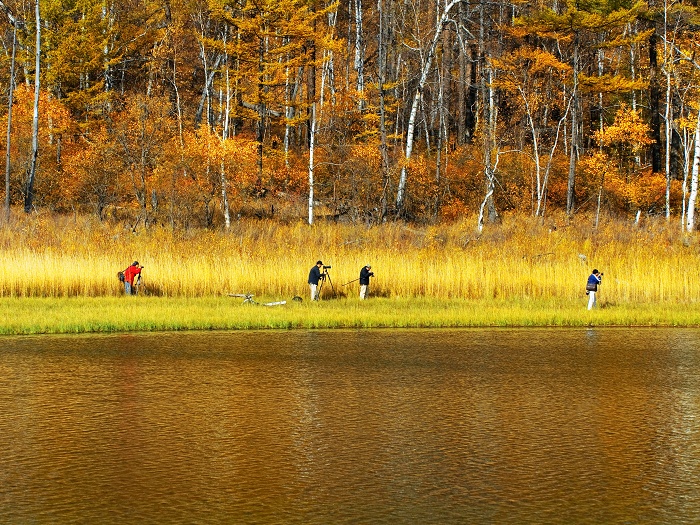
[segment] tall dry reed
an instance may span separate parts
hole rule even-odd
[[[349,296],[357,296],[357,278],[362,265],[371,264],[376,275],[370,286],[374,296],[482,299],[545,299],[574,300],[582,297],[585,280],[595,266],[605,273],[601,296],[611,303],[697,302],[700,295],[698,268],[700,246],[696,238],[682,235],[679,226],[651,218],[639,225],[609,219],[593,230],[591,217],[542,221],[527,217],[505,217],[501,224],[487,225],[482,235],[476,235],[473,217],[453,224],[420,227],[397,222],[374,226],[321,223],[311,226],[302,222],[285,224],[269,220],[235,222],[228,231],[173,231],[159,227],[133,232],[122,225],[98,222],[92,218],[39,215],[17,216],[0,228],[0,297],[108,296],[123,293],[115,274],[136,259],[144,266],[144,292],[154,295],[196,297],[248,292],[267,298],[307,297],[307,273],[318,258],[332,267],[324,291]]]

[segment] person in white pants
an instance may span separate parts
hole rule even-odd
[[[603,274],[596,269],[594,269],[588,279],[586,287],[586,292],[589,297],[588,304],[588,310],[591,310],[596,304],[596,296],[599,284],[601,283]]]
[[[360,300],[366,299],[367,295],[370,278],[374,276],[374,274],[371,270],[371,265],[368,264],[363,267],[360,272],[359,282],[360,284]]]
[[[311,300],[313,301],[318,300],[318,284],[322,277],[321,269],[323,265],[322,261],[319,260],[311,269],[309,273],[308,282],[310,289]]]

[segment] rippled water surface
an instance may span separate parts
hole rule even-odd
[[[0,338],[0,523],[243,523],[356,524],[433,523],[700,523],[700,331],[680,329],[308,331]]]

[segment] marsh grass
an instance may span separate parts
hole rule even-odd
[[[355,298],[303,303],[291,302],[281,306],[269,307],[257,304],[243,304],[240,300],[227,297],[172,298],[160,297],[74,297],[70,298],[0,298],[0,334],[33,334],[197,330],[373,328],[428,328],[510,327],[700,326],[700,313],[697,309],[679,308],[676,304],[609,306],[603,303],[601,308],[590,312],[585,309],[585,300],[575,302],[538,300],[523,301],[408,298],[376,299],[362,302]]]
[[[498,225],[487,225],[482,235],[475,234],[473,217],[452,224],[420,227],[397,222],[374,226],[321,223],[311,226],[303,222],[281,223],[273,220],[239,221],[226,232],[204,231],[173,232],[159,226],[135,232],[118,224],[102,223],[90,218],[38,214],[27,216],[18,214],[0,229],[0,297],[26,298],[115,297],[123,293],[115,274],[136,259],[144,265],[144,294],[152,296],[176,298],[220,297],[230,293],[250,293],[276,300],[288,300],[297,295],[308,298],[306,280],[310,266],[319,258],[332,267],[330,272],[337,298],[355,298],[359,284],[342,285],[357,278],[362,265],[370,263],[376,275],[370,289],[374,299],[428,298],[450,300],[525,302],[558,301],[571,305],[582,303],[584,282],[594,266],[605,273],[600,298],[611,305],[666,304],[695,308],[700,297],[699,246],[696,237],[682,236],[676,223],[649,219],[639,225],[609,219],[593,231],[591,217],[577,216],[571,222],[563,218],[542,221],[527,217],[507,217]],[[323,287],[326,298],[331,297],[331,286]]]

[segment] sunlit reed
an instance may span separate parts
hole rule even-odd
[[[482,235],[477,235],[473,216],[449,225],[418,226],[395,222],[372,226],[328,223],[279,223],[272,220],[234,222],[229,231],[203,231],[173,232],[161,226],[133,232],[123,226],[82,218],[53,217],[47,214],[15,217],[11,223],[0,228],[0,245],[3,257],[0,266],[0,297],[86,297],[117,296],[124,292],[115,274],[136,259],[144,265],[142,293],[170,297],[225,296],[229,293],[249,293],[272,300],[308,296],[307,273],[318,258],[331,267],[323,295],[356,298],[358,286],[356,280],[363,265],[372,264],[375,277],[370,285],[372,297],[483,300],[550,300],[573,301],[583,298],[585,280],[595,266],[605,273],[599,299],[609,304],[642,303],[695,303],[700,296],[699,247],[695,237],[684,236],[677,225],[658,218],[637,224],[609,219],[594,229],[590,217],[539,220],[527,217],[505,217],[501,224],[486,224]]]

